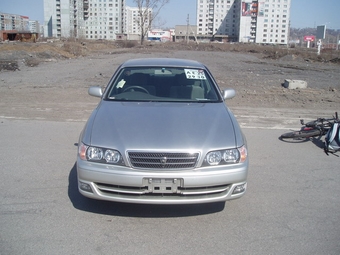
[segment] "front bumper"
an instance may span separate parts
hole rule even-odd
[[[131,203],[154,204],[190,204],[219,202],[239,198],[245,194],[247,184],[248,160],[244,163],[214,167],[208,167],[185,170],[178,170],[174,171],[164,170],[154,170],[136,169],[125,167],[94,163],[82,160],[78,158],[77,163],[78,188],[81,194],[89,198],[119,202]],[[235,194],[235,189],[239,190]]]

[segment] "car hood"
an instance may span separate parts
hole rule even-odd
[[[102,101],[94,113],[88,127],[85,135],[88,139],[87,143],[93,146],[98,146],[120,150],[122,152],[128,150],[166,151],[177,150],[196,150],[205,151],[205,149],[218,149],[236,147],[236,141],[234,127],[234,119],[226,106],[223,102],[217,103],[175,103],[153,102],[124,102]]]

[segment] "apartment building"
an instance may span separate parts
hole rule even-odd
[[[290,4],[291,0],[197,0],[197,32],[198,36],[203,35],[212,37],[227,36],[229,41],[240,42],[278,44],[288,44],[290,9]]]
[[[123,33],[124,21],[123,23],[125,2],[124,0],[86,0],[88,3],[88,17],[85,21],[85,39],[100,39],[115,40],[117,34]]]
[[[141,33],[141,29],[140,25],[142,21],[141,21],[139,13],[139,8],[137,7],[132,7],[126,6],[125,10],[124,25],[125,29],[125,33],[130,34],[139,34]],[[152,14],[152,9],[151,11],[150,9],[148,13],[144,7],[142,10],[143,13],[147,13],[146,17],[144,24],[145,24],[145,29],[148,29],[149,20],[147,19],[150,19]]]
[[[20,15],[13,14],[3,13],[0,12],[0,30],[6,31],[11,30],[15,30],[19,32],[25,32],[29,31],[29,17]]]
[[[291,0],[263,0],[261,1],[252,1],[251,5],[250,26],[251,27],[250,34],[249,42],[272,44],[288,44],[289,40],[290,18],[290,12]],[[241,23],[246,22],[247,26],[249,26],[249,17],[244,21],[241,18]],[[245,18],[247,17],[241,16]]]
[[[72,37],[76,38],[97,39],[105,39],[112,40],[116,39],[116,35],[123,33],[123,23],[125,0],[44,0],[44,34],[48,37],[63,37],[67,38]]]
[[[34,21],[30,20],[28,16],[19,15],[15,14],[1,13],[0,11],[0,41],[6,40],[13,41],[26,41],[35,42],[40,36],[40,29],[39,31],[40,26],[38,21]]]
[[[211,37],[215,35],[226,35],[233,39],[237,38],[238,33],[238,29],[237,25],[239,22],[240,8],[237,4],[238,0],[197,0],[197,35],[200,36],[205,35]]]
[[[70,25],[73,24],[73,5],[70,4],[70,0],[44,0],[44,32],[45,36],[50,37],[70,37],[72,33],[73,27]]]
[[[142,21],[139,13],[140,11],[138,7],[132,7],[126,6],[125,8],[124,23],[124,32],[127,36],[127,39],[134,40],[140,40],[141,34],[142,33],[140,24],[144,23],[144,32],[150,30],[149,24],[150,20],[152,17],[152,9],[146,10],[148,9],[144,8],[141,11],[145,14],[143,19],[145,19]]]
[[[38,21],[29,20],[29,31],[32,33],[40,33],[40,25]]]

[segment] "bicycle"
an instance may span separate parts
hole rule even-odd
[[[279,138],[283,140],[288,139],[298,140],[302,138],[307,138],[325,135],[335,122],[339,122],[338,114],[336,111],[334,116],[331,118],[318,118],[315,120],[306,123],[305,124],[303,119],[300,119],[300,123],[304,126],[298,131],[294,131],[282,134]]]

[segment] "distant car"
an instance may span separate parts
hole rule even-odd
[[[247,184],[248,161],[246,140],[234,116],[223,101],[234,96],[236,92],[232,89],[220,90],[212,75],[206,66],[196,61],[165,58],[129,59],[117,69],[104,91],[99,87],[89,87],[89,94],[102,99],[89,118],[79,138],[77,164],[78,187],[81,194],[90,198],[120,202],[152,204],[186,204],[218,202],[239,198],[245,193]]]

